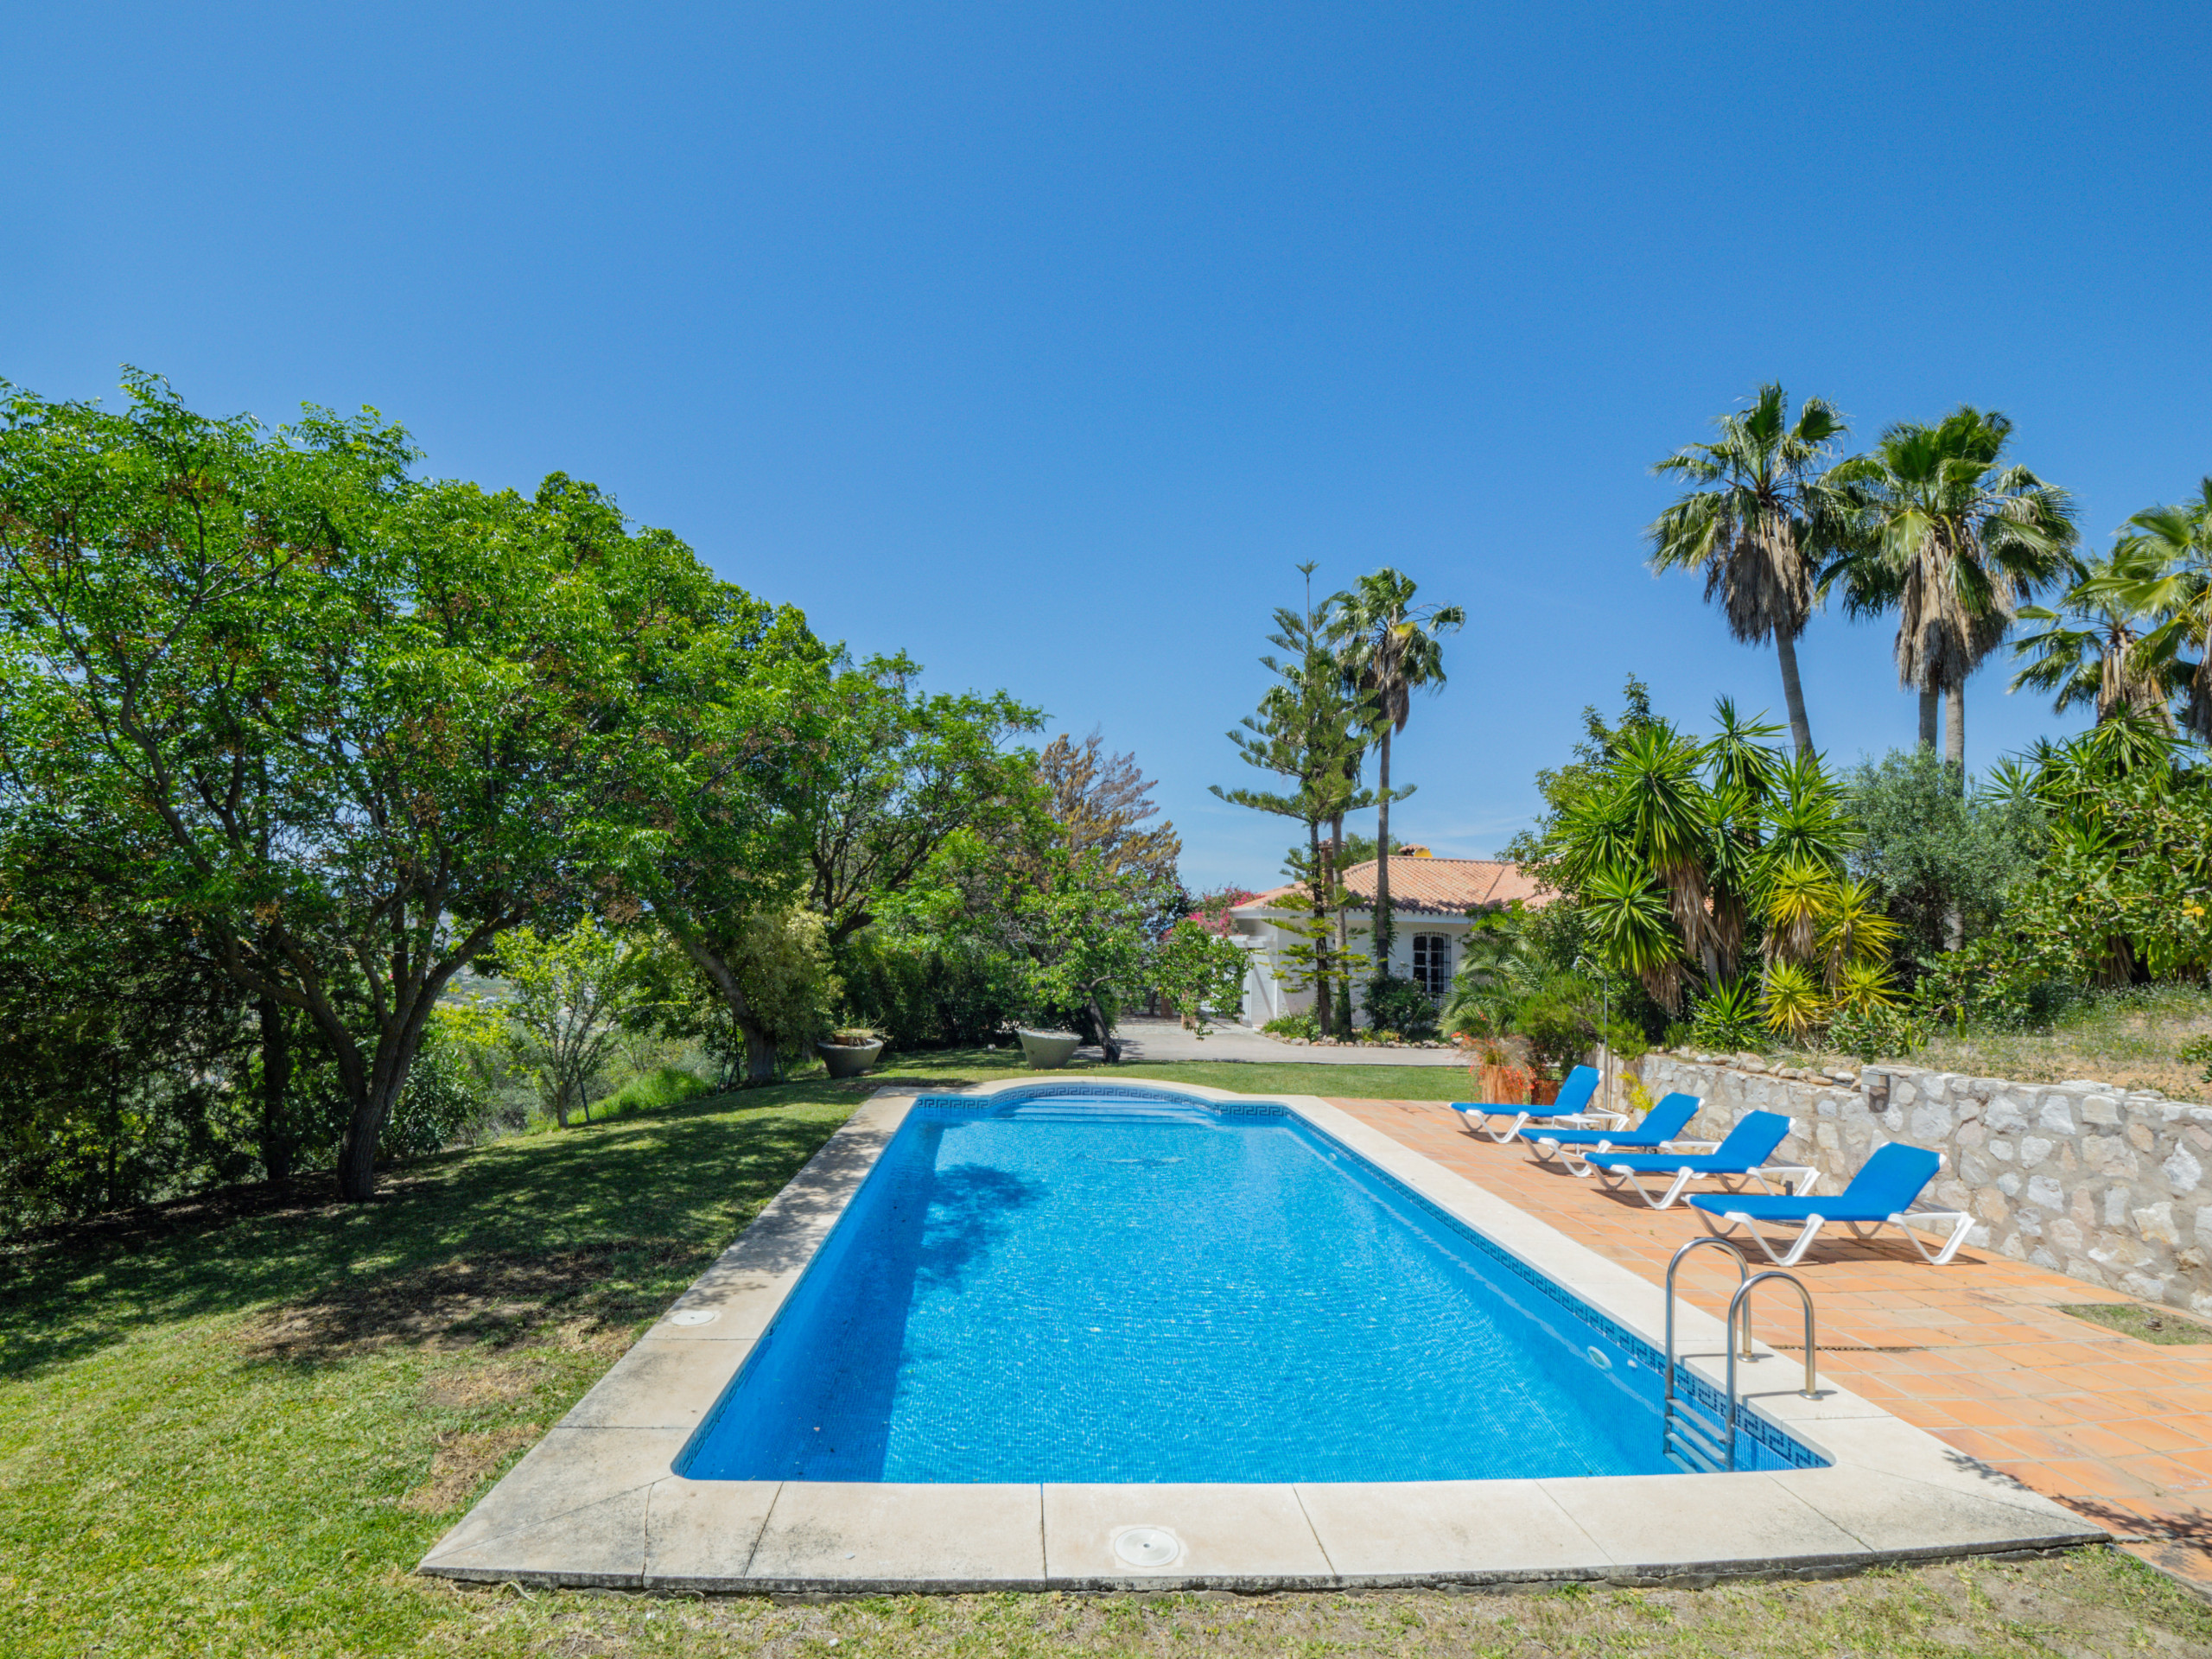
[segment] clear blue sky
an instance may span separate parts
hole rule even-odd
[[[717,569],[861,651],[906,647],[942,685],[1003,686],[1139,756],[1185,836],[1191,881],[1272,880],[1287,827],[1214,802],[1207,784],[1251,782],[1221,735],[1255,700],[1263,620],[1312,557],[1332,584],[1389,562],[1473,616],[1400,753],[1421,791],[1397,823],[1443,854],[1490,853],[1535,810],[1531,773],[1565,754],[1582,707],[1643,676],[1664,712],[1700,720],[1718,692],[1781,712],[1771,655],[1732,645],[1693,579],[1646,575],[1639,536],[1666,494],[1645,469],[1768,378],[1839,403],[1861,435],[1969,400],[2016,419],[2018,458],[2077,493],[2091,541],[2209,471],[2207,102],[2212,10],[2177,5],[1206,5],[16,6],[0,64],[0,374],[51,396],[110,396],[124,361],[165,372],[199,407],[286,419],[301,402],[376,406],[415,429],[436,473],[526,488],[555,467],[603,483],[637,519],[674,528]],[[1815,741],[1844,760],[1910,741],[1885,628],[1821,618],[1803,648]],[[2059,722],[1990,669],[1970,687],[1969,760],[1977,767]]]

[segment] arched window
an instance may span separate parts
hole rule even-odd
[[[1440,933],[1415,933],[1412,938],[1413,979],[1432,997],[1441,1000],[1448,992],[1452,976],[1450,937]]]

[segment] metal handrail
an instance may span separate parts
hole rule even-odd
[[[1737,1327],[1740,1308],[1742,1328],[1741,1346],[1746,1358],[1750,1358],[1751,1325],[1750,1294],[1758,1284],[1775,1279],[1787,1282],[1798,1292],[1804,1309],[1805,1382],[1800,1395],[1808,1399],[1817,1398],[1816,1357],[1816,1321],[1810,1292],[1795,1274],[1778,1269],[1768,1269],[1741,1282],[1730,1304],[1727,1317],[1726,1400],[1726,1437],[1728,1468],[1735,1468],[1736,1442],[1740,1402],[1736,1384]]]
[[[1748,1263],[1741,1250],[1730,1241],[1716,1236],[1708,1236],[1694,1238],[1680,1247],[1670,1259],[1665,1279],[1665,1361],[1662,1405],[1673,1402],[1676,1359],[1675,1344],[1675,1281],[1681,1262],[1693,1250],[1704,1246],[1716,1246],[1727,1251],[1738,1262],[1740,1285],[1749,1281]]]
[[[1707,1235],[1690,1240],[1677,1249],[1671,1257],[1665,1278],[1664,1340],[1665,1344],[1662,1403],[1662,1437],[1675,1432],[1675,1372],[1677,1363],[1675,1339],[1675,1280],[1680,1263],[1693,1250],[1704,1246],[1716,1246],[1727,1251],[1738,1264],[1740,1285],[1749,1281],[1749,1266],[1741,1250],[1729,1240]],[[1733,1361],[1732,1324],[1729,1327],[1732,1375]],[[1732,1445],[1729,1454],[1732,1468]]]

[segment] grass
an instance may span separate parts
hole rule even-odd
[[[2131,1304],[2061,1304],[2066,1313],[2157,1345],[2183,1345],[2212,1343],[2212,1330],[2167,1310]]]
[[[1971,1029],[1963,1036],[1945,1033],[1901,1062],[1935,1070],[2032,1083],[2050,1083],[2088,1078],[2128,1089],[2150,1090],[2181,1101],[2212,1101],[2202,1064],[2181,1059],[2178,1050],[2192,1039],[2212,1033],[2212,991],[2185,985],[2158,985],[2097,995],[2062,1012],[2046,1031],[2018,1033]],[[1858,1061],[1831,1052],[1791,1058],[1791,1063],[1856,1065]]]
[[[880,1599],[824,1605],[468,1589],[413,1575],[420,1554],[588,1385],[842,1121],[861,1092],[819,1080],[644,1110],[611,1122],[441,1155],[393,1172],[373,1205],[339,1205],[321,1182],[219,1194],[15,1242],[0,1250],[0,1639],[10,1659],[67,1655],[770,1654],[1049,1654],[1258,1653],[2026,1654],[2212,1651],[2212,1611],[2127,1558],[2100,1552],[2046,1561],[1929,1567],[1830,1584],[1744,1586],[1700,1592],[1581,1592],[1520,1597],[1364,1596]],[[894,1071],[938,1084],[998,1069],[987,1052],[912,1058]],[[1152,1077],[1323,1071],[1342,1093],[1357,1068],[1142,1067]]]
[[[1470,1079],[1464,1067],[1392,1065],[1332,1065],[1286,1061],[1196,1061],[1111,1065],[1092,1059],[1079,1059],[1060,1072],[1031,1072],[1018,1048],[978,1048],[888,1055],[869,1078],[875,1081],[912,1081],[943,1087],[1004,1079],[1017,1075],[1045,1078],[1058,1075],[1081,1075],[1100,1079],[1180,1081],[1254,1095],[1293,1094],[1344,1097],[1446,1101],[1469,1098]]]
[[[594,1106],[594,1115],[612,1117],[637,1111],[658,1109],[709,1092],[710,1087],[693,1072],[665,1064],[635,1077]]]

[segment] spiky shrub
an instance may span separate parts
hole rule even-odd
[[[1821,984],[1808,969],[1801,965],[1786,963],[1769,969],[1760,992],[1760,1006],[1768,1027],[1794,1041],[1802,1041],[1823,1022],[1829,1008]]]
[[[1768,1037],[1756,976],[1746,975],[1717,984],[1693,1005],[1689,1027],[1691,1042],[1707,1049],[1754,1050],[1763,1046]]]

